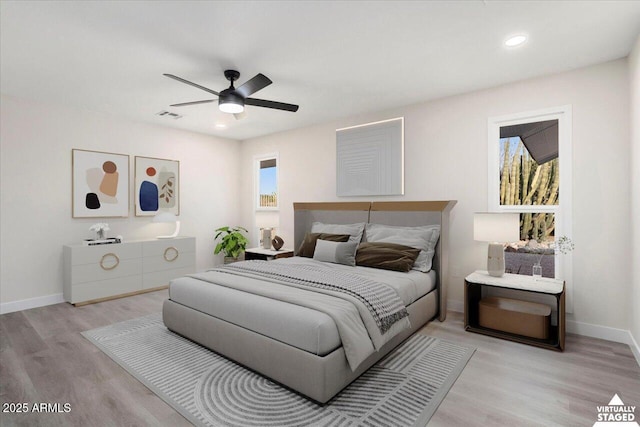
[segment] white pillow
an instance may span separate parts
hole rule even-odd
[[[355,255],[358,245],[356,242],[336,242],[318,239],[317,241],[315,251],[313,257],[314,260],[342,264],[350,266],[355,266]]]
[[[440,226],[436,225],[409,227],[397,226],[392,226],[377,224],[366,224],[366,233],[365,237],[367,242],[382,242],[399,244],[419,249],[421,249],[420,253],[414,264],[413,269],[425,272],[431,271],[432,266],[432,260],[435,253],[435,247],[439,238],[440,230]]]
[[[351,236],[347,242],[356,242],[358,245],[361,241],[364,230],[365,225],[364,223],[346,224],[329,224],[318,222],[313,222],[311,230],[311,233],[348,234]]]

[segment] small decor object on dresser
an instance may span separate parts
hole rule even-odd
[[[102,240],[106,239],[106,232],[110,230],[109,224],[105,223],[97,223],[92,225],[89,229],[95,233],[95,236],[96,240]]]

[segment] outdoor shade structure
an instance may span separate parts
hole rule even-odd
[[[545,121],[506,126],[500,127],[500,138],[520,137],[520,138],[531,156],[539,165],[554,159],[558,157],[559,153],[558,134],[558,119]]]

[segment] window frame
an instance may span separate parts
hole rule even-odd
[[[280,205],[280,200],[279,193],[280,187],[279,182],[280,168],[279,155],[278,151],[273,153],[270,153],[254,156],[254,193],[255,211],[279,211]],[[266,207],[260,206],[260,162],[267,160],[275,160],[276,162],[276,206],[270,207]]]
[[[488,118],[488,212],[532,213],[553,213],[555,217],[555,236],[566,236],[572,240],[572,109],[571,104],[543,109],[493,117]],[[560,171],[559,200],[557,205],[500,205],[500,127],[542,121],[546,120],[558,120],[559,167]],[[556,254],[555,265],[555,277],[566,282],[566,304],[567,312],[573,312],[573,273],[572,252],[562,255]]]

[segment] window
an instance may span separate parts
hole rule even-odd
[[[540,261],[543,276],[560,278],[567,282],[567,298],[570,299],[571,256],[554,253],[554,241],[561,236],[571,237],[571,110],[570,105],[551,109],[489,119],[489,210],[495,212],[520,212],[520,241],[511,243],[507,248],[505,256],[506,270],[511,273],[531,275],[533,264]]]
[[[269,155],[256,158],[257,178],[257,183],[256,187],[257,191],[257,209],[278,209],[278,159],[277,155]]]

